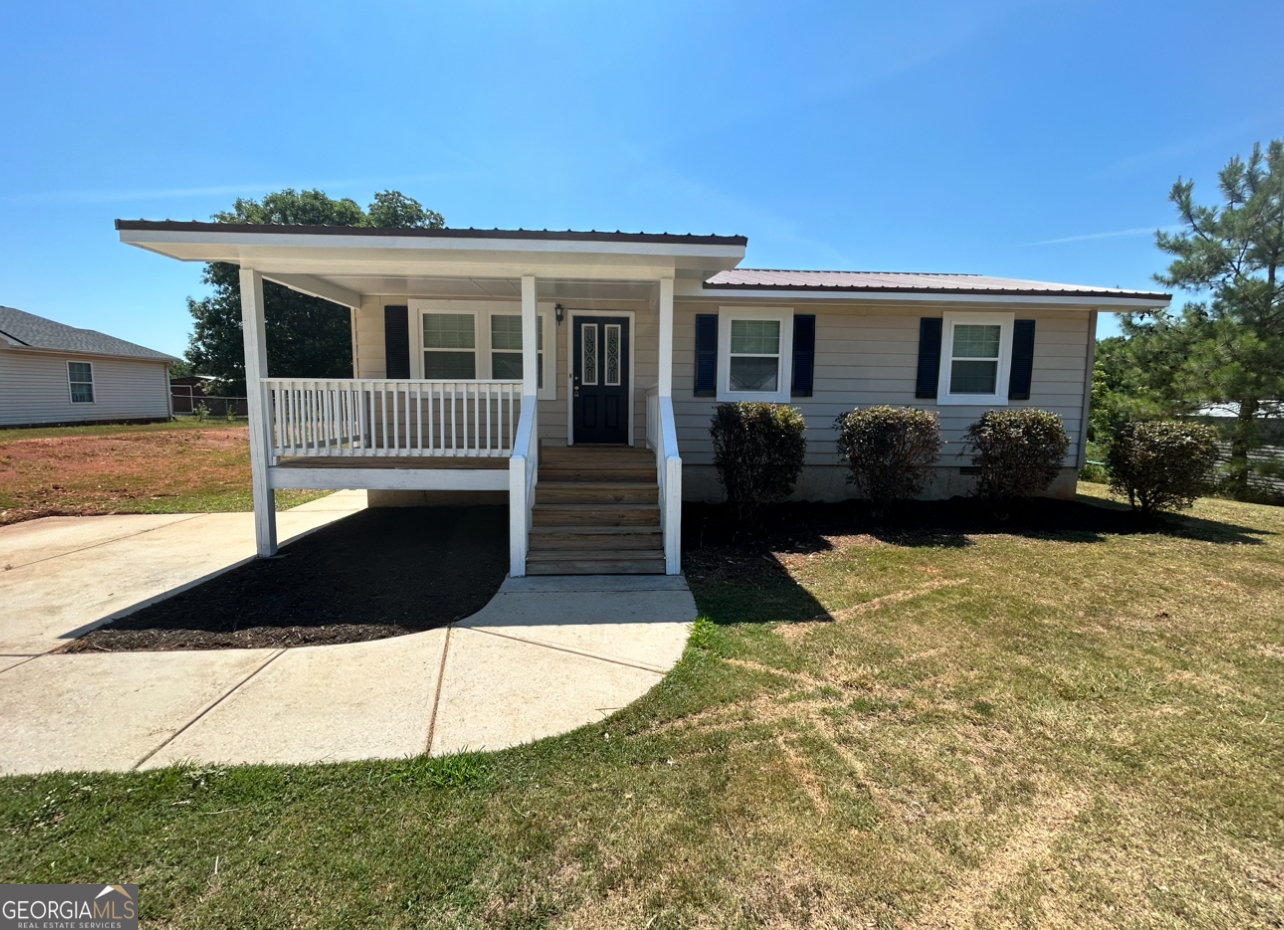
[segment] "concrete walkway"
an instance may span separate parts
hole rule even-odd
[[[365,643],[300,648],[147,653],[49,654],[86,615],[161,598],[167,577],[183,588],[195,584],[187,534],[169,539],[155,535],[182,527],[171,520],[125,535],[104,526],[100,543],[88,545],[83,537],[27,532],[28,546],[18,548],[0,531],[0,560],[22,559],[10,572],[40,568],[42,600],[29,581],[0,578],[0,632],[9,654],[0,657],[0,774],[66,770],[128,770],[180,763],[300,763],[447,753],[464,749],[496,749],[559,733],[602,718],[646,693],[681,656],[696,611],[683,578],[624,576],[510,579],[478,614],[448,628]],[[286,523],[300,508],[279,515],[284,535],[338,510]],[[25,589],[25,606],[16,613],[8,594]],[[117,593],[92,596],[93,580]]]

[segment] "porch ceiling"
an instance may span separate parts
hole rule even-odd
[[[404,276],[313,275],[359,295],[377,295],[455,298],[459,297],[521,299],[520,278],[506,278],[408,275]],[[620,281],[552,279],[542,277],[537,279],[537,297],[542,300],[650,300],[654,295],[655,284],[649,281]]]

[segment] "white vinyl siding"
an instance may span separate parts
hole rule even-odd
[[[964,430],[994,403],[942,405],[915,397],[919,326],[921,316],[941,315],[939,310],[819,303],[794,307],[794,313],[816,313],[816,356],[812,397],[787,399],[807,418],[808,466],[834,466],[838,463],[832,424],[837,415],[857,407],[884,404],[938,410],[945,444],[941,454],[941,465],[970,465],[970,457],[963,454]],[[1019,310],[1014,316],[1037,321],[1031,398],[1027,401],[1004,401],[1007,406],[1044,408],[1060,414],[1072,441],[1065,465],[1073,466],[1080,428],[1088,341],[1088,311],[1084,310]],[[716,305],[679,301],[675,309],[673,398],[679,446],[684,465],[711,465],[713,450],[708,428],[717,400],[693,397],[694,315],[719,312]]]
[[[104,420],[160,419],[170,416],[168,364],[162,361],[80,356],[0,346],[0,425],[17,425]],[[69,361],[92,365],[93,402],[73,402]]]

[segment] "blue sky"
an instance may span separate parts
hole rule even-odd
[[[746,267],[962,271],[1112,286],[1147,287],[1164,262],[1149,231],[1175,222],[1166,194],[1177,176],[1194,177],[1211,200],[1216,170],[1232,155],[1284,132],[1277,3],[1239,2],[702,3],[500,2],[409,4],[310,1],[305,3],[4,4],[0,15],[0,302],[179,354],[190,330],[184,297],[203,293],[199,269],[118,244],[113,218],[204,219],[236,198],[285,187],[316,187],[366,203],[377,189],[397,188],[444,214],[449,225],[745,234],[750,241]]]

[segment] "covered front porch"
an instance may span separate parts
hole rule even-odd
[[[682,463],[672,405],[675,280],[700,279],[739,263],[745,248],[739,237],[236,226],[205,223],[118,222],[122,241],[178,258],[239,263],[258,553],[269,557],[277,551],[273,493],[280,488],[359,488],[382,492],[505,495],[509,509],[510,574],[601,573],[680,573]],[[353,379],[273,378],[267,364],[263,293],[266,280],[348,307],[352,317]]]

